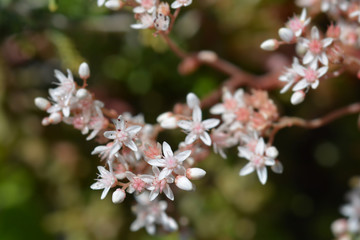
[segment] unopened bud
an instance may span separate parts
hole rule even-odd
[[[173,113],[169,112],[165,112],[157,117],[157,122],[160,123],[161,127],[167,129],[173,129],[177,128],[177,121],[175,117],[174,118]]]
[[[203,50],[198,53],[198,58],[199,60],[204,62],[211,63],[215,62],[218,58],[217,54],[212,51],[207,50]]]
[[[305,93],[301,90],[299,91],[294,92],[292,96],[291,97],[291,102],[294,106],[295,105],[299,104],[304,101],[305,97]]]
[[[187,191],[189,191],[193,189],[192,183],[191,183],[189,179],[184,176],[179,175],[179,176],[176,177],[175,182],[176,186],[181,189]]]
[[[191,179],[196,180],[202,178],[204,176],[205,176],[206,173],[207,172],[200,168],[188,168],[186,171],[186,175],[188,179]]]
[[[278,149],[277,151],[276,147],[272,146],[270,148],[269,146],[266,150],[266,156],[270,157],[271,158],[276,158],[278,155]]]
[[[51,104],[47,99],[40,97],[36,97],[38,98],[35,98],[34,102],[37,107],[42,110],[46,111],[51,105]]]
[[[116,204],[123,202],[126,196],[126,195],[125,191],[119,188],[115,190],[112,195],[112,202]]]
[[[178,225],[174,219],[170,217],[168,217],[165,222],[164,228],[168,231],[172,232],[173,231],[177,231],[178,229]]]
[[[88,64],[85,62],[83,62],[79,67],[79,75],[82,79],[86,79],[90,77],[90,70]]]
[[[189,93],[189,95],[188,93],[186,98],[187,102],[187,104],[192,110],[195,106],[199,106],[200,104],[199,98],[193,93]]]
[[[292,31],[290,29],[286,28],[280,28],[278,32],[279,35],[282,40],[288,43],[292,41],[294,37],[294,35]]]
[[[336,236],[344,234],[346,231],[347,233],[348,227],[347,220],[345,219],[338,219],[331,224],[331,229],[334,235],[336,235]]]
[[[41,124],[44,126],[48,126],[50,124],[49,119],[50,118],[47,117],[43,118]]]
[[[199,62],[196,57],[190,56],[188,57],[187,57],[179,64],[178,69],[179,73],[183,75],[187,75],[190,74],[196,70],[199,66]]]
[[[56,113],[51,113],[48,119],[49,123],[52,124],[56,124],[60,123],[62,119],[62,115],[58,112],[54,112]]]
[[[169,16],[170,14],[170,8],[168,3],[161,2],[159,5],[157,10],[158,14],[161,14],[165,16]]]
[[[277,49],[279,46],[279,44],[277,40],[275,39],[269,39],[265,41],[259,46],[264,50],[269,51],[273,51]]]
[[[80,89],[78,89],[76,93],[76,97],[79,99],[85,99],[88,95],[88,91],[86,89],[82,88]]]

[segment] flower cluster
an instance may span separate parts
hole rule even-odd
[[[55,69],[55,76],[59,82],[56,83],[57,87],[53,89],[49,89],[49,100],[39,97],[35,99],[35,105],[40,109],[46,111],[50,115],[42,120],[42,124],[46,126],[50,124],[56,124],[63,122],[74,126],[74,128],[79,129],[84,134],[88,134],[92,129],[92,132],[88,135],[87,140],[93,139],[100,131],[108,125],[108,121],[103,115],[102,111],[103,105],[101,101],[94,99],[93,95],[87,90],[85,89],[86,81],[90,74],[88,64],[84,63],[79,66],[79,75],[84,81],[84,87],[78,87],[70,70],[68,70],[68,75],[66,76],[61,72]]]

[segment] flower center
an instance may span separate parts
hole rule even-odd
[[[294,32],[296,32],[303,29],[303,21],[302,21],[296,17],[295,17],[289,21],[289,25],[290,29]]]
[[[166,161],[167,165],[166,166],[167,168],[172,169],[176,167],[177,165],[177,159],[172,156],[168,157],[167,156]]]
[[[143,0],[141,4],[143,8],[144,6],[145,9],[149,9],[153,7],[153,5],[154,5],[152,0]]]
[[[116,135],[117,139],[121,142],[122,142],[126,141],[128,137],[128,133],[126,131],[122,131],[119,129]]]
[[[224,106],[227,110],[231,110],[236,108],[237,107],[237,103],[235,99],[232,98],[230,99],[225,100],[224,105]]]
[[[312,83],[316,81],[317,79],[317,72],[314,70],[310,68],[309,68],[305,70],[305,80],[306,78],[307,82]]]
[[[240,108],[236,111],[235,115],[236,113],[236,120],[240,121],[241,122],[246,122],[249,118],[250,114],[247,108]]]
[[[144,189],[145,185],[145,182],[139,178],[134,178],[132,186],[133,186],[136,191],[140,192]]]
[[[322,49],[322,45],[321,41],[317,39],[313,39],[309,44],[309,49],[312,53],[317,54],[319,54],[320,53]]]
[[[203,133],[204,129],[202,124],[201,122],[199,123],[195,123],[193,127],[193,132],[198,135],[202,133]]]
[[[255,167],[262,167],[264,164],[264,160],[263,156],[255,155],[251,158],[251,160],[252,162]]]

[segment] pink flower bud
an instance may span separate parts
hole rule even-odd
[[[186,172],[186,175],[188,179],[191,179],[196,180],[202,178],[204,176],[205,176],[206,173],[207,172],[200,168],[188,168]]]
[[[37,107],[41,110],[42,110],[46,111],[51,105],[51,104],[47,99],[40,97],[36,97],[38,98],[35,98],[34,102]]]
[[[280,28],[278,32],[281,39],[286,42],[288,43],[292,41],[294,37],[294,36],[293,32],[290,29],[286,28]]]
[[[48,126],[50,124],[49,119],[50,118],[47,117],[43,118],[41,124],[44,126]]]
[[[86,89],[82,88],[78,90],[77,89],[76,96],[78,99],[83,99],[87,97],[88,95],[88,91]]]
[[[187,177],[179,175],[179,176],[176,177],[175,182],[176,186],[181,189],[187,191],[189,191],[193,189],[192,183],[190,181]]]
[[[295,105],[299,104],[304,101],[305,95],[305,93],[304,92],[300,90],[301,91],[298,91],[294,92],[291,98],[291,102],[294,106]]]
[[[112,195],[112,202],[116,204],[123,202],[126,196],[126,195],[125,191],[119,188],[115,190]]]
[[[266,156],[270,157],[271,158],[276,158],[278,155],[278,149],[277,151],[276,147],[270,146],[272,147],[268,147],[266,150]]]
[[[259,46],[264,50],[269,51],[273,51],[277,49],[279,46],[279,44],[277,40],[275,39],[269,39],[265,41]]]
[[[85,62],[83,62],[79,67],[79,75],[82,79],[86,79],[89,78],[90,74],[90,70],[88,64]]]
[[[57,124],[61,122],[62,120],[62,115],[58,112],[57,112],[50,114],[50,115],[48,119],[50,124]]]

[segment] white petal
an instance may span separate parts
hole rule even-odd
[[[188,145],[192,144],[197,138],[197,135],[192,133],[191,133],[187,135],[185,139],[185,143]]]
[[[273,158],[265,157],[265,165],[269,166],[273,166],[275,164],[275,160]]]
[[[103,193],[102,191],[101,199],[103,200],[106,196],[110,189],[110,187],[106,187],[108,188],[104,188]]]
[[[193,121],[196,122],[201,122],[202,118],[202,112],[199,106],[195,106],[193,110],[193,115],[192,113]]]
[[[202,121],[202,124],[205,129],[208,130],[217,126],[220,122],[220,120],[219,119],[211,118],[213,119],[209,119]]]
[[[203,142],[205,144],[208,146],[211,146],[211,140],[210,136],[207,132],[203,132],[200,136],[200,138]]]
[[[308,83],[306,80],[307,79],[303,79],[301,80],[293,87],[293,91],[296,91],[301,90],[307,87],[308,87],[309,84]]]
[[[215,105],[210,109],[210,113],[217,115],[217,114],[221,114],[225,112],[225,108],[223,104],[219,103]]]
[[[144,220],[137,219],[131,224],[130,229],[132,231],[137,231],[144,226],[145,223]]]
[[[317,88],[319,84],[319,80],[316,80],[315,82],[311,84],[312,89],[316,89]]]
[[[99,182],[96,182],[94,183],[89,187],[94,190],[104,189],[104,187],[105,187],[103,183]]]
[[[116,137],[116,131],[108,131],[104,132],[104,137],[108,138],[109,139],[115,139]]]
[[[167,197],[168,198],[173,201],[174,200],[174,196],[172,191],[169,185],[167,183],[166,186],[164,190],[164,192]]]
[[[322,77],[328,70],[328,67],[326,66],[322,67],[321,68],[317,70],[318,76],[318,78]]]
[[[319,58],[319,60],[322,64],[327,66],[328,64],[328,60],[327,56],[325,52],[321,52],[323,53],[320,53]]]
[[[98,154],[108,149],[108,147],[104,146],[99,146],[95,147],[95,149],[90,153],[93,155]]]
[[[138,150],[138,149],[135,143],[133,142],[135,141],[126,141],[125,143],[124,141],[124,145],[131,149],[132,151],[137,152]]]
[[[136,135],[141,129],[143,127],[135,125],[133,126],[131,126],[126,129],[127,132],[132,136]]]
[[[255,169],[252,163],[250,163],[246,164],[240,171],[239,174],[240,176],[244,176],[249,174],[253,172]]]
[[[134,8],[133,11],[135,13],[136,13],[140,14],[145,12],[145,10],[142,6],[138,6]]]
[[[155,225],[153,224],[149,224],[151,225],[146,225],[145,227],[147,232],[149,233],[147,234],[154,235],[156,231]]]
[[[119,151],[122,145],[120,143],[117,143],[113,144],[113,145],[109,154],[110,157],[111,155],[111,157]]]
[[[303,59],[303,64],[308,64],[312,61],[313,61],[315,57],[311,52],[312,51],[307,51]]]
[[[294,70],[295,70],[295,72],[301,76],[305,76],[305,68],[299,64],[297,63],[295,63],[292,65]]]
[[[325,48],[332,44],[333,40],[333,38],[326,38],[321,41],[323,49],[324,48]]]
[[[318,29],[316,26],[313,26],[311,30],[311,38],[314,39],[319,39],[320,37]]]
[[[289,90],[292,85],[293,85],[293,81],[289,81],[280,91],[281,95],[282,94]]]
[[[242,147],[238,147],[239,152],[239,156],[245,158],[249,160],[251,159],[252,153],[248,148]]]
[[[164,168],[160,173],[158,179],[161,180],[163,179],[172,173],[172,169]]]
[[[166,165],[165,160],[163,159],[151,159],[153,160],[149,160],[148,163],[149,164],[153,166],[160,167],[165,167]],[[156,175],[158,175],[157,173]]]
[[[159,195],[159,190],[155,190],[151,191],[151,192],[149,196],[149,200],[152,201]]]
[[[260,138],[258,141],[258,142],[255,149],[255,153],[259,155],[263,155],[265,150],[265,148],[266,146],[264,141],[263,138]]]
[[[180,7],[183,5],[181,4],[177,1],[176,1],[171,4],[171,8],[175,9]]]
[[[260,181],[263,185],[266,183],[267,179],[267,170],[265,166],[261,167],[257,169],[257,174]]]
[[[302,12],[301,13],[300,20],[304,21],[305,20],[307,15],[306,8],[303,8]]]
[[[98,0],[97,3],[97,4],[100,8],[105,2],[105,0]]]
[[[191,183],[189,179],[184,176],[182,176],[180,175],[176,177],[175,182],[176,186],[181,189],[184,190],[189,191],[193,189],[192,183]]]
[[[180,162],[184,161],[185,160],[190,156],[191,152],[191,150],[188,150],[181,152],[175,155],[175,158]]]
[[[186,131],[191,131],[192,129],[192,122],[190,121],[184,120],[180,120],[182,121],[178,121],[177,125],[181,128],[185,130]]]
[[[159,167],[157,167],[152,164],[150,165],[153,165],[152,170],[155,176],[158,177],[160,173],[160,170],[157,168]],[[149,163],[151,160],[147,163],[151,164]],[[157,160],[156,158],[155,160]]]
[[[200,104],[199,98],[193,93],[189,93],[186,98],[187,100],[187,104],[189,107],[189,108],[193,109],[195,106],[199,106]]]
[[[167,142],[164,141],[163,144],[163,153],[165,157],[168,157],[173,156],[173,152],[170,146]]]

